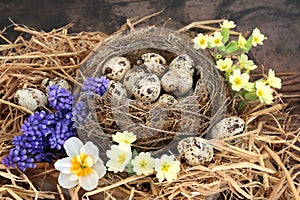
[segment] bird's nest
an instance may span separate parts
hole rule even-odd
[[[191,167],[182,161],[181,170],[176,181],[171,183],[159,183],[154,175],[146,176],[129,176],[123,173],[116,174],[108,173],[99,182],[98,188],[89,192],[84,191],[78,187],[70,190],[62,189],[57,183],[58,172],[54,168],[53,164],[43,163],[37,163],[37,168],[23,172],[17,169],[9,169],[0,163],[0,197],[4,199],[67,199],[71,196],[74,200],[80,198],[87,199],[200,199],[217,194],[220,199],[298,199],[300,189],[299,180],[300,157],[299,141],[299,130],[278,94],[274,104],[267,106],[262,104],[248,105],[241,111],[237,112],[235,108],[239,99],[227,92],[229,100],[217,95],[220,88],[213,80],[219,79],[219,75],[203,75],[202,69],[198,68],[199,74],[198,79],[204,79],[205,87],[203,92],[195,83],[194,91],[180,107],[165,108],[167,115],[162,126],[157,130],[148,120],[152,110],[156,111],[164,109],[156,105],[144,105],[131,101],[127,106],[122,118],[128,114],[133,122],[140,125],[146,131],[156,129],[151,133],[160,133],[149,138],[140,141],[139,146],[147,150],[155,150],[168,142],[158,140],[170,139],[174,137],[174,133],[180,133],[180,126],[175,126],[181,121],[193,124],[192,128],[196,130],[189,130],[183,134],[195,134],[201,137],[218,116],[218,109],[225,103],[227,108],[226,115],[238,115],[246,121],[247,129],[245,133],[220,140],[209,140],[214,148],[214,158],[209,164]],[[83,32],[76,34],[68,34],[69,26],[48,32],[38,31],[14,24],[14,30],[22,33],[13,43],[5,38],[4,31],[0,35],[6,44],[1,45],[0,88],[0,161],[4,158],[12,146],[11,142],[13,137],[20,134],[20,126],[32,111],[17,105],[13,101],[13,95],[18,88],[31,87],[41,89],[41,81],[46,77],[61,77],[69,81],[74,85],[80,85],[83,78],[98,70],[95,66],[88,64],[94,61],[93,55],[104,56],[99,62],[104,62],[107,57],[99,53],[105,47],[101,46],[105,40],[109,44],[118,41],[100,32]],[[111,102],[108,101],[105,95],[91,104],[91,108],[95,108],[95,116],[99,123],[102,130],[96,134],[110,134],[117,131],[120,126],[125,130],[131,130],[125,120],[122,127],[115,113],[124,105],[116,104],[112,112]],[[162,49],[170,55],[170,59],[186,50],[183,41],[177,50],[168,48]],[[213,61],[206,52],[201,52],[202,58],[208,59],[206,69],[212,73]],[[194,23],[192,26],[202,27],[219,21]],[[133,49],[121,52],[122,55],[140,55]],[[189,102],[204,110],[194,110],[188,107]],[[137,21],[128,21],[127,26],[133,29]],[[192,112],[192,115],[181,115],[185,112]],[[86,129],[82,129],[80,134],[85,134]],[[191,55],[196,59],[197,55]],[[156,137],[156,141],[150,138]]]

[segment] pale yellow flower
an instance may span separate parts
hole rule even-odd
[[[76,186],[78,184],[84,189],[89,191],[95,189],[98,185],[98,180],[104,176],[106,172],[106,168],[103,163],[99,156],[99,150],[92,142],[88,142],[84,145],[79,139],[75,137],[71,137],[64,143],[64,147],[66,152],[69,157],[57,160],[54,165],[57,170],[61,171],[58,178],[58,183],[64,188],[69,189]]]
[[[238,42],[239,46],[241,49],[245,49],[246,47],[245,48],[246,42],[247,42],[245,38],[240,34],[238,38]]]
[[[117,132],[115,136],[114,134],[112,137],[113,141],[114,141],[120,144],[121,143],[130,144],[134,142],[135,140],[136,142],[136,135],[134,135],[134,133],[126,131],[122,132]]]
[[[275,77],[275,71],[271,69],[269,69],[268,74],[267,83],[271,86],[275,88],[280,89],[282,85],[281,83],[281,79],[277,77]]]
[[[228,28],[229,29],[237,27],[236,26],[234,22],[235,21],[232,21],[224,20],[222,24],[219,25],[223,28]]]
[[[232,67],[233,63],[232,59],[230,58],[225,58],[224,60],[220,59],[216,61],[216,65],[217,64],[215,67],[222,71],[226,71],[230,69]]]
[[[204,35],[201,33],[199,33],[193,40],[194,44],[194,48],[197,49],[201,49],[199,48],[203,49],[207,48],[208,44],[208,37],[209,39],[208,35]]]
[[[252,39],[252,44],[253,46],[257,46],[257,44],[262,45],[263,45],[263,40],[268,39],[262,34],[261,34],[259,29],[257,28],[255,28],[252,33],[253,38]]]
[[[229,80],[232,85],[232,90],[237,91],[239,91],[247,85],[250,77],[248,76],[250,75],[245,73],[241,74],[241,70],[240,69],[236,69],[234,70],[232,75],[230,75]]]
[[[223,42],[222,41],[223,37],[219,31],[216,31],[213,36],[211,36],[207,39],[209,39],[209,43],[211,47],[219,47],[223,46]]]
[[[129,162],[132,156],[131,148],[130,145],[129,145],[121,143],[118,145],[113,145],[111,146],[111,150],[107,150],[106,153],[107,157],[110,159],[106,164],[107,168],[108,166],[108,171],[114,171],[114,173],[120,172],[124,171],[124,170],[126,166]]]
[[[155,164],[155,159],[150,156],[152,155],[148,152],[142,152],[134,158],[131,162],[131,163],[133,166],[133,171],[138,175],[143,175],[141,174],[147,175],[152,174],[154,170]]]
[[[262,81],[257,81],[256,84],[256,94],[259,98],[262,103],[265,102],[266,104],[270,104],[273,103],[273,94],[272,96],[273,91],[269,85],[265,85]]]
[[[169,182],[171,182],[177,179],[177,174],[180,170],[180,162],[172,155],[170,156],[164,155],[159,159],[155,159],[155,169],[157,173],[156,176],[158,178],[159,182],[161,182],[165,179]]]
[[[246,54],[242,54],[238,56],[238,58],[240,69],[245,69],[249,71],[256,69],[258,66],[254,64],[255,63],[251,60],[248,60],[248,56]]]
[[[248,82],[246,86],[244,88],[246,91],[251,92],[255,90],[255,84],[251,82]]]

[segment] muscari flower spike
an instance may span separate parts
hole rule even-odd
[[[73,97],[72,93],[64,88],[58,86],[58,85],[55,84],[49,87],[48,98],[49,104],[50,106],[58,111],[59,110],[70,110],[72,109]]]
[[[85,80],[81,89],[83,93],[94,93],[101,96],[106,92],[108,86],[110,81],[105,76],[101,76],[100,78],[97,77],[93,78],[89,77]]]

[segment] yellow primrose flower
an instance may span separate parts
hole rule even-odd
[[[132,160],[131,163],[133,166],[133,171],[136,172],[137,175],[143,175],[141,174],[147,175],[152,174],[155,166],[155,159],[150,156],[152,155],[148,152],[142,152]]]
[[[280,89],[282,85],[281,83],[281,79],[277,77],[275,77],[275,71],[271,69],[269,69],[268,74],[267,83],[271,86],[275,88]]]
[[[248,60],[248,56],[246,54],[242,54],[238,56],[239,66],[240,64],[240,69],[247,69],[245,70],[250,71],[256,69],[258,66],[254,64],[255,63],[251,60]]]
[[[252,39],[252,44],[253,46],[257,46],[257,44],[262,45],[263,45],[263,40],[268,39],[262,34],[261,34],[259,29],[257,28],[255,28],[252,33],[253,38]]]
[[[136,142],[136,135],[134,135],[134,133],[126,131],[122,132],[117,132],[115,136],[114,134],[112,137],[113,141],[114,141],[120,144],[121,143],[130,144],[134,142],[135,140]]]
[[[241,74],[241,70],[240,69],[236,69],[234,70],[232,75],[230,75],[229,80],[232,85],[232,90],[237,91],[239,91],[247,85],[250,77],[248,76],[250,75],[245,73]]]
[[[246,46],[246,42],[247,42],[245,38],[240,34],[238,38],[238,43],[240,48],[242,49],[246,49],[245,44]]]
[[[126,166],[129,162],[132,156],[131,148],[130,145],[122,143],[118,144],[120,145],[113,145],[111,146],[111,150],[107,150],[106,153],[107,157],[110,159],[106,164],[107,168],[108,166],[108,171],[114,171],[114,173],[120,172],[124,171],[124,170]]]
[[[199,33],[193,40],[194,44],[194,48],[197,49],[201,49],[199,48],[203,49],[207,48],[208,44],[208,37],[209,39],[208,35],[204,35],[201,33]]]
[[[161,182],[165,179],[169,182],[171,182],[177,179],[177,174],[180,170],[180,163],[173,155],[169,156],[168,156],[164,154],[160,159],[155,159],[155,169],[157,173],[156,176],[158,178],[159,182]]]
[[[262,81],[257,81],[256,84],[256,94],[259,98],[262,103],[264,102],[268,104],[274,103],[273,102],[273,94],[272,96],[273,91],[269,85],[265,85]]]
[[[210,42],[211,47],[219,47],[223,46],[222,37],[223,39],[223,37],[219,31],[216,31],[213,36],[211,36],[207,39],[209,39],[209,44]]]
[[[219,25],[223,28],[228,28],[229,29],[237,27],[236,26],[234,22],[235,21],[232,21],[224,20],[222,24]]]
[[[233,63],[232,59],[230,58],[225,58],[224,60],[220,59],[216,61],[216,65],[217,64],[215,67],[222,71],[226,71],[230,69],[232,67]]]
[[[78,184],[84,189],[89,191],[95,189],[98,185],[98,180],[104,176],[106,172],[106,168],[103,163],[99,156],[99,150],[92,142],[88,142],[84,145],[79,139],[75,137],[70,137],[64,144],[64,148],[66,152],[69,157],[57,160],[54,165],[57,170],[61,171],[58,178],[58,182],[63,188],[70,189]]]

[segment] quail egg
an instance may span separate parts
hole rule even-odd
[[[167,92],[173,94],[177,96],[182,96],[192,89],[193,83],[193,79],[191,75],[186,70],[180,69],[174,69],[169,71],[165,74],[163,76],[161,79],[161,84],[163,89]]]
[[[169,94],[164,94],[160,96],[157,102],[158,103],[168,105],[170,105],[168,106],[176,104],[178,102],[176,98],[173,96]]]
[[[195,69],[194,67],[194,63],[190,56],[186,54],[182,54],[182,55],[177,56],[170,64],[169,66],[170,70],[175,69],[183,69],[190,73],[192,77],[194,74]]]
[[[245,131],[246,127],[245,121],[239,117],[235,116],[233,116],[231,117],[225,118],[221,120],[221,121],[214,125],[210,131],[210,137],[214,139],[221,139],[229,137],[235,135],[243,133]]]
[[[144,74],[145,74],[145,72],[142,67],[136,66],[131,69],[126,73],[124,78],[123,83],[125,87],[128,92],[129,95],[133,94],[132,93],[132,91],[134,84],[139,77]]]
[[[158,54],[154,53],[146,53],[141,56],[137,62],[138,65],[144,64],[145,65],[148,72],[151,73],[155,74],[159,77],[161,77],[164,73],[166,69],[166,62],[165,58]]]
[[[194,166],[203,164],[212,160],[213,156],[213,149],[212,145],[208,143],[205,139],[198,137],[189,137],[182,140],[178,142],[177,148],[179,152],[183,157],[189,165]]]
[[[161,90],[159,78],[154,74],[146,73],[144,74],[138,78],[134,84],[133,89],[133,94],[136,99],[141,101],[144,102],[154,102],[159,96]]]
[[[112,97],[113,99],[120,100],[124,98],[127,98],[127,92],[125,87],[122,83],[113,81],[110,81],[109,85],[108,86],[108,92]]]
[[[67,81],[61,78],[57,77],[56,78],[50,79],[51,78],[46,78],[42,81],[41,85],[42,87],[45,91],[47,94],[49,91],[49,87],[55,84],[62,88],[64,88],[69,91],[71,91],[72,87],[70,83]]]
[[[32,111],[34,111],[38,108],[41,107],[46,106],[48,102],[47,99],[46,95],[41,91],[37,89],[31,88],[24,88],[22,89],[18,89],[15,94],[14,97],[15,102],[19,105],[27,108]]]
[[[103,66],[102,71],[103,75],[107,76],[110,79],[116,81],[120,80],[124,77],[126,73],[130,68],[131,66],[129,61],[127,58],[118,56],[120,57],[113,57],[108,60]]]

